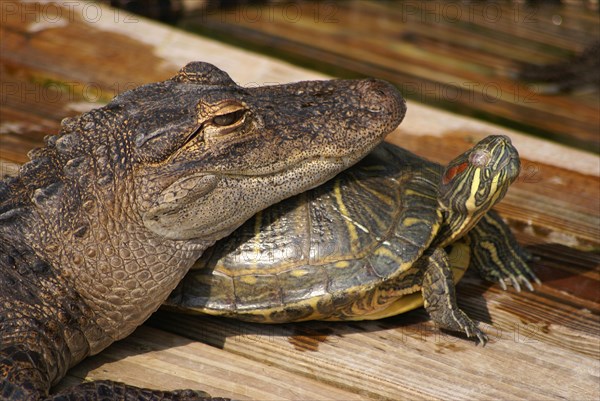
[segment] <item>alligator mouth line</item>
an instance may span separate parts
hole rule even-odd
[[[268,166],[261,167],[252,171],[241,170],[219,171],[207,171],[204,173],[232,177],[266,177],[264,178],[275,176],[284,172],[301,169],[312,163],[319,162],[325,162],[337,166],[341,165],[348,167],[354,162],[358,160],[357,158],[351,156],[329,157],[316,156],[314,157],[302,159],[298,161],[286,162],[278,162]]]
[[[316,162],[328,162],[333,165],[337,166],[341,165],[347,168],[357,162],[372,151],[379,143],[379,141],[357,150],[354,154],[335,157],[336,156],[315,156],[292,161],[278,161],[270,165],[257,168],[252,171],[241,170],[219,171],[206,171],[207,174],[211,174],[227,176],[252,177],[270,177],[281,173],[287,170],[292,171],[296,169],[301,169],[307,165]]]

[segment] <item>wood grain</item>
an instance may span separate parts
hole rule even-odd
[[[357,1],[353,2],[302,2],[291,4],[244,5],[190,16],[184,20],[184,26],[251,46],[267,54],[275,52],[298,62],[341,74],[377,76],[397,84],[409,98],[469,115],[476,115],[510,126],[544,133],[561,142],[600,152],[599,120],[600,104],[597,93],[587,90],[561,94],[547,94],[544,86],[516,80],[515,75],[523,63],[541,64],[564,61],[596,40],[600,40],[600,22],[584,4],[557,4],[506,2],[445,2],[441,1],[391,2]]]
[[[192,387],[239,399],[339,400],[356,399],[561,399],[594,400],[600,399],[600,253],[600,160],[594,155],[533,138],[524,134],[409,102],[409,111],[403,124],[388,139],[440,163],[446,162],[486,134],[501,133],[509,135],[523,156],[523,174],[498,208],[514,229],[520,241],[541,259],[532,266],[543,282],[534,293],[506,291],[484,282],[471,271],[458,286],[459,304],[469,315],[480,321],[492,340],[485,348],[436,328],[422,309],[380,321],[345,323],[312,322],[274,326],[265,326],[209,317],[180,315],[162,310],[131,336],[71,370],[59,387],[90,379],[108,378],[144,386],[166,389]],[[15,163],[24,163],[28,149],[41,145],[44,134],[56,134],[61,118],[95,107],[112,96],[114,89],[166,78],[189,60],[199,59],[215,63],[240,83],[286,82],[325,76],[134,17],[106,11],[97,22],[82,17],[80,4],[73,17],[61,24],[41,26],[39,14],[6,14],[1,27],[0,56],[2,95],[0,106],[0,171],[15,174]],[[407,48],[406,68],[426,73]],[[101,89],[101,96],[91,97],[84,90],[91,81]],[[468,64],[443,67],[456,74],[468,68]],[[538,60],[560,58],[535,51],[531,54]],[[444,32],[457,43],[462,40],[459,32]],[[477,60],[491,64],[495,61],[483,52]],[[135,23],[123,23],[125,17],[135,19]]]

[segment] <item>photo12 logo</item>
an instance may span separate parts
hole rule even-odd
[[[73,81],[57,81],[49,80],[39,80],[32,82],[1,82],[0,87],[1,91],[0,102],[4,103],[11,99],[23,103],[41,103],[45,104],[58,103],[80,102],[104,104],[120,93],[133,89],[141,85],[141,83],[131,82],[115,82],[111,84],[104,84],[93,82],[89,82],[85,83]]]
[[[536,97],[538,93],[534,85],[516,85],[491,81],[487,82],[466,81],[460,82],[453,81],[447,82],[413,82],[407,81],[400,84],[400,90],[407,98],[411,98],[423,103],[432,102],[444,102],[468,104],[475,104],[480,102],[493,103],[504,101],[512,103],[536,103],[540,100]]]
[[[509,21],[516,23],[536,23],[537,8],[515,2],[508,6],[494,2],[438,2],[416,1],[406,1],[399,4],[401,18],[400,22],[417,21],[423,23],[501,23]]]
[[[96,23],[103,19],[116,23],[135,23],[140,22],[136,16],[115,8],[105,7],[95,2],[86,1],[38,2],[22,1],[24,2],[12,1],[2,1],[0,4],[0,21],[4,24],[15,20],[22,23],[41,24],[47,27],[52,25],[59,26],[63,26],[78,21],[83,21],[89,23]]]
[[[248,24],[259,23],[272,23],[276,22],[285,23],[297,23],[301,21],[310,22],[317,24],[322,23],[331,24],[340,22],[337,16],[339,9],[339,3],[332,1],[326,1],[322,2],[311,2],[307,3],[297,2],[274,2],[260,5],[246,4],[241,4],[236,7],[222,9],[214,7],[205,7],[197,18],[204,23],[209,19],[218,20],[222,23],[244,23]]]

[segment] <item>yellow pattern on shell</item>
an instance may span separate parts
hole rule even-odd
[[[252,285],[256,284],[257,280],[255,276],[251,275],[240,276],[240,281],[241,281],[246,284]]]
[[[341,269],[346,268],[351,265],[350,264],[348,261],[339,261],[334,264],[334,265],[336,268],[340,268]]]
[[[310,272],[305,269],[298,269],[294,270],[290,273],[291,275],[292,276],[297,278],[302,277],[308,274]]]
[[[343,201],[341,191],[341,184],[340,180],[336,180],[334,184],[334,194],[340,213],[344,216],[348,217],[348,211],[346,206]],[[356,227],[347,219],[343,219],[346,223],[351,241],[354,243],[358,240],[358,235],[356,231]]]
[[[423,221],[422,219],[409,217],[410,218],[405,218],[402,222],[403,226],[405,227],[409,227],[415,224],[423,223]]]

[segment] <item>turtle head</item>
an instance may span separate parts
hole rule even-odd
[[[504,197],[510,184],[516,179],[520,171],[520,160],[516,149],[507,136],[487,136],[472,148],[450,162],[443,172],[439,189],[440,193],[439,200],[441,207],[445,214],[445,218],[442,239],[442,245],[446,245],[463,236],[475,225],[484,214]]]

